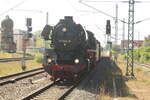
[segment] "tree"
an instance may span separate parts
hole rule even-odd
[[[150,47],[150,34],[149,36],[145,38],[144,42],[144,46],[148,47],[149,45]]]
[[[118,45],[112,45],[112,54],[114,55],[118,55],[116,54],[120,53],[120,46]]]
[[[120,51],[120,45],[112,45],[112,50],[115,51]]]
[[[36,43],[36,47],[42,48],[43,46],[44,48],[44,41],[41,37],[41,30],[39,30],[35,32]]]

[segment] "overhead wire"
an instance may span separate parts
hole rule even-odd
[[[43,11],[37,10],[33,10],[21,9],[11,9],[14,11],[21,11],[32,12],[39,13],[43,13]]]
[[[140,20],[134,23],[136,24],[140,23],[144,21],[150,20],[150,17],[149,17],[147,18],[146,18],[142,20]]]
[[[105,15],[114,19],[117,18],[113,16],[108,14],[108,13],[102,11],[94,7],[87,4],[83,2],[81,1],[83,0],[81,0],[78,2],[86,6],[99,12]],[[128,22],[126,22],[120,19],[117,19],[120,21],[124,23],[127,23],[128,25]]]
[[[16,8],[26,2],[28,0],[24,0],[18,3],[12,7],[8,9],[1,13],[0,12],[0,16],[1,16],[10,11],[14,9],[15,8]]]
[[[85,5],[86,6],[87,6],[101,13],[106,15],[107,16],[114,18],[115,18],[115,17],[108,14],[102,11],[100,11],[100,10],[93,7],[89,5],[82,2],[83,0],[80,0],[79,2]],[[129,1],[118,1],[120,0],[116,1],[100,1],[96,0],[98,1],[88,0],[84,0],[85,3],[86,2],[106,2],[106,3],[110,2],[113,3],[111,2],[118,3],[129,3]],[[150,20],[150,16],[149,18],[146,18],[142,20],[140,20],[134,23],[135,24],[141,23],[141,22],[145,21]],[[150,3],[150,1],[136,1],[138,0],[134,1],[136,3]],[[128,23],[127,24],[129,23],[122,20],[118,19],[120,21],[124,23]]]
[[[105,1],[93,0],[85,0],[85,2],[103,2],[110,3],[108,2],[113,3],[111,2],[118,3],[129,3],[129,0],[124,1],[124,0],[123,1],[115,0],[112,1],[108,0],[110,1]],[[150,1],[140,1],[136,0],[133,2],[138,3],[149,3]]]

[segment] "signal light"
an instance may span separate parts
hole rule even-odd
[[[27,31],[30,32],[32,31],[32,27],[27,27]]]
[[[32,18],[26,18],[26,26],[32,26]]]
[[[32,18],[26,18],[26,22],[27,30],[26,38],[29,39],[27,38],[32,38],[33,34],[32,36],[32,33],[30,33],[32,30]]]
[[[106,25],[106,34],[111,34],[111,27],[110,20],[107,20]]]
[[[27,38],[32,38],[33,34],[31,33],[27,33]]]

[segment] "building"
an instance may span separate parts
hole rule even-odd
[[[17,51],[23,51],[24,47],[25,47],[25,43],[23,39],[24,35],[24,34],[28,33],[24,30],[23,30],[18,29],[14,30],[14,40],[16,44]],[[35,41],[36,41],[34,37],[33,35],[33,37],[29,39],[30,40],[26,42],[26,48],[29,47],[35,47]]]
[[[138,48],[142,46],[144,42],[144,40],[136,40],[132,41],[135,42],[133,44],[134,48]],[[121,48],[127,49],[128,47],[128,40],[121,40]]]

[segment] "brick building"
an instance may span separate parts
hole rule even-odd
[[[134,48],[138,48],[142,46],[144,41],[142,40],[134,40],[134,44],[133,42]],[[127,49],[128,47],[128,40],[121,40],[121,48]]]

